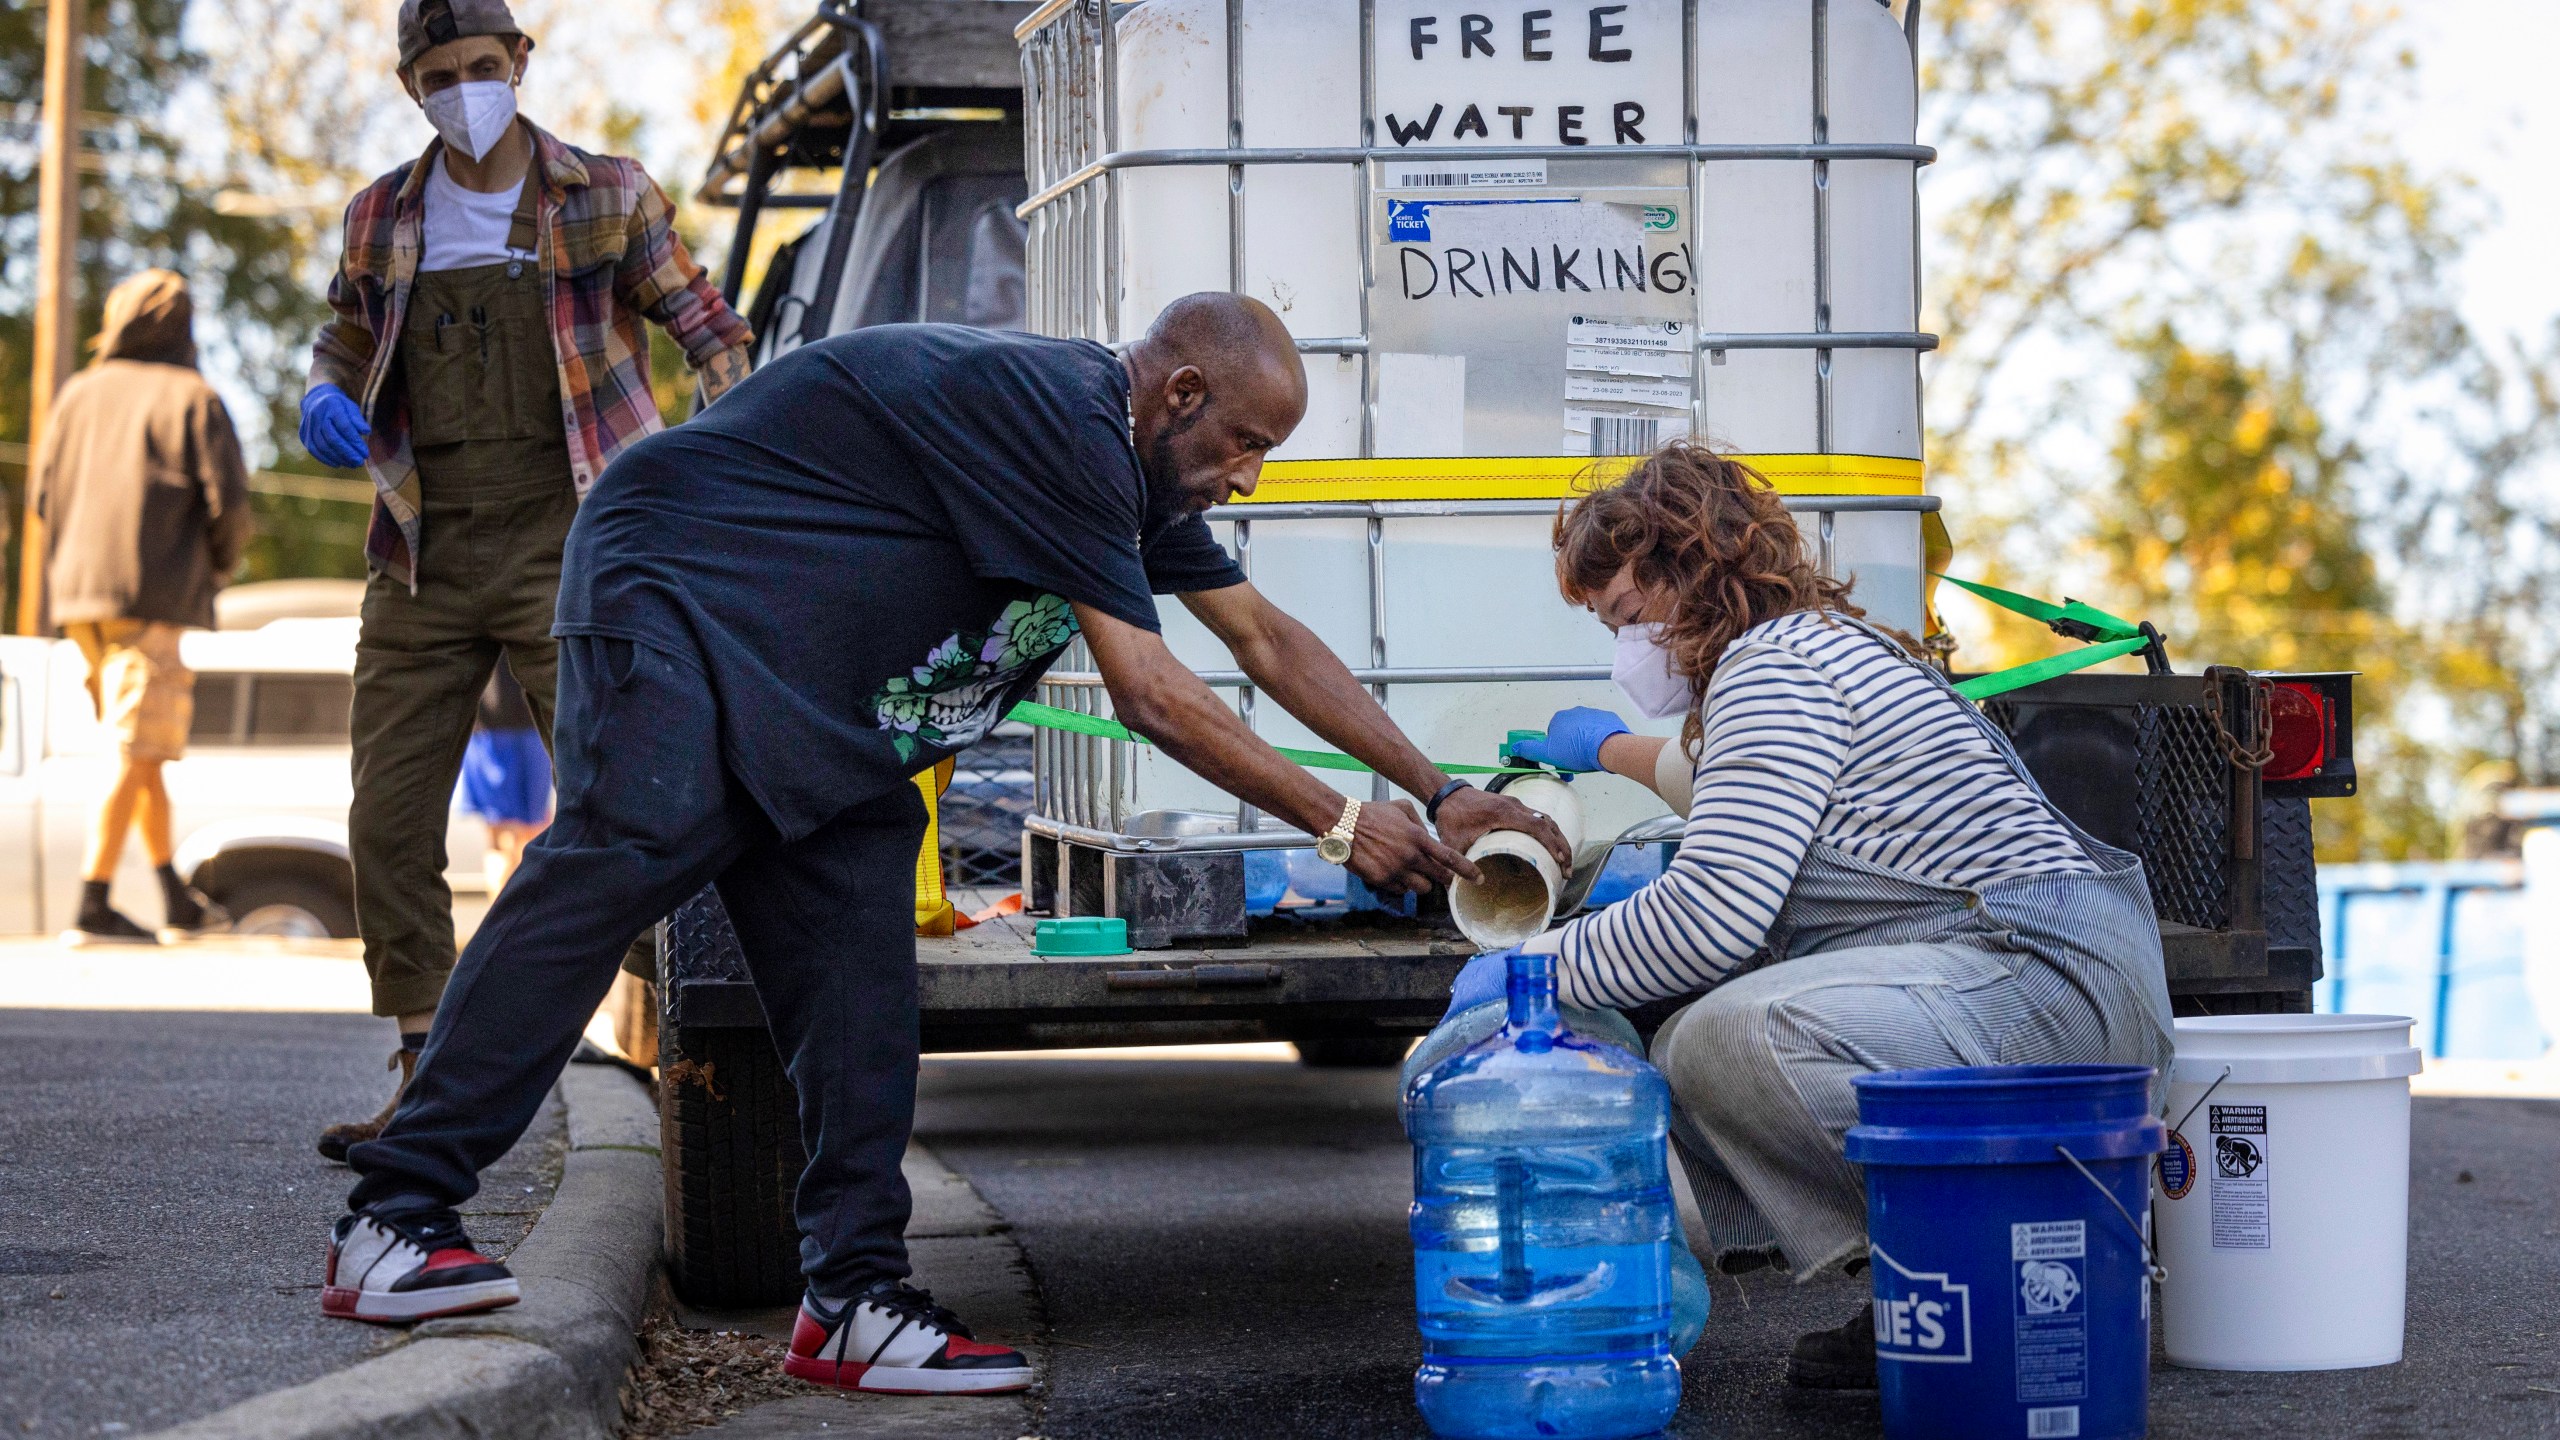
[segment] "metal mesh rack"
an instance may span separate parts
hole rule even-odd
[[[946,887],[955,890],[997,886],[1009,888],[1018,883],[1022,827],[1034,808],[1033,733],[1028,727],[1008,724],[958,757],[952,784],[943,796],[938,812]]]
[[[2143,861],[2155,908],[2162,922],[2218,931],[2232,925],[2231,824],[2235,771],[2218,743],[2214,721],[2205,706],[2188,704],[2141,704],[2128,707],[2130,751],[2111,758],[2131,771],[2124,814],[2110,816],[2076,815],[2080,822],[2131,851]],[[1985,716],[2014,739],[2021,738],[2024,703],[2018,699],[1997,699],[1983,705]]]

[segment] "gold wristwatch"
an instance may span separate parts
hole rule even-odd
[[[1352,854],[1354,837],[1362,802],[1355,799],[1346,801],[1341,817],[1333,829],[1320,839],[1317,848],[1318,857],[1329,864],[1346,865]]]

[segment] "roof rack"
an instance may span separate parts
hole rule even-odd
[[[867,138],[873,157],[924,130],[955,122],[1005,119],[1020,112],[1020,62],[1012,28],[1036,7],[1021,0],[819,0],[814,15],[791,32],[744,80],[695,199],[714,206],[737,207],[746,201],[760,157],[768,173],[789,168],[833,168],[846,164],[849,150]],[[762,204],[819,208],[831,203],[831,195],[763,196]],[[857,105],[864,108],[867,126],[855,125]]]

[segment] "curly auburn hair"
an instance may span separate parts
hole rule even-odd
[[[1747,466],[1688,441],[1675,441],[1646,459],[1620,483],[1595,489],[1559,512],[1553,538],[1559,587],[1567,602],[1591,608],[1623,569],[1633,565],[1637,584],[1675,595],[1674,615],[1661,629],[1672,668],[1703,694],[1726,649],[1743,631],[1801,609],[1863,616],[1866,611],[1849,600],[1852,583],[1823,575],[1807,554],[1800,531],[1770,482]],[[1702,715],[1693,707],[1682,732],[1683,747],[1695,758],[1703,741]]]

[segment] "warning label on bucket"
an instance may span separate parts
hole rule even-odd
[[[2082,1273],[2086,1255],[2085,1220],[2012,1223],[2017,1398],[2021,1403],[2085,1399],[2087,1383],[2087,1322]]]
[[[2210,1162],[2211,1242],[2214,1249],[2271,1249],[2271,1206],[2267,1109],[2261,1105],[2213,1105],[2209,1107],[2212,1150]]]

